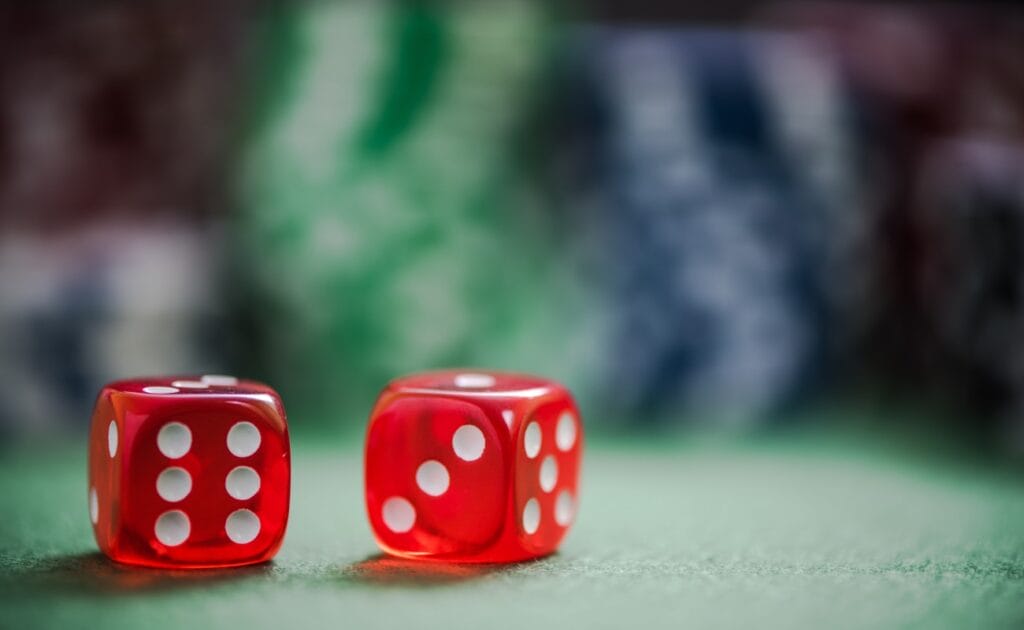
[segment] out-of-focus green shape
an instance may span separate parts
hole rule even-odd
[[[268,86],[260,85],[245,161],[241,211],[236,227],[241,245],[239,282],[250,296],[244,302],[263,351],[264,375],[282,390],[297,428],[314,422],[360,424],[375,394],[388,379],[407,371],[466,364],[535,371],[573,381],[579,359],[565,341],[574,329],[566,305],[570,303],[545,207],[525,173],[522,150],[545,67],[551,23],[543,5],[526,0],[500,3],[317,3],[293,5],[268,26]]]
[[[444,22],[441,16],[426,6],[417,4],[396,16],[391,27],[391,38],[395,43],[388,67],[384,70],[383,92],[375,118],[367,123],[361,136],[357,152],[371,158],[385,154],[400,142],[404,134],[414,129],[419,115],[424,112],[439,85],[440,73],[447,61],[448,45]]]

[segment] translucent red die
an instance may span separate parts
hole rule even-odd
[[[582,444],[580,415],[569,391],[557,382],[529,375],[496,372],[440,371],[409,376],[392,381],[381,393],[370,418],[365,449],[365,499],[369,520],[379,546],[389,553],[400,556],[464,562],[511,562],[545,555],[555,551],[574,520],[578,498],[578,482]]]
[[[208,375],[199,377],[138,379],[111,383],[100,391],[93,414],[89,445],[88,506],[95,537],[101,551],[116,562],[157,567],[182,568],[226,567],[260,562],[272,559],[282,541],[288,519],[290,484],[290,451],[286,417],[279,395],[269,386],[228,376]]]

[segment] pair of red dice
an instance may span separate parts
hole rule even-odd
[[[533,376],[494,372],[441,371],[408,376],[389,383],[371,413],[364,456],[366,509],[375,538],[384,551],[401,556],[465,562],[507,562],[553,553],[573,521],[576,510],[582,434],[579,413],[569,392],[560,384]],[[267,385],[226,376],[208,375],[200,377],[140,379],[115,382],[102,389],[93,414],[89,456],[89,512],[99,549],[116,562],[157,567],[194,568],[234,566],[269,561],[281,546],[288,519],[291,459],[286,417],[279,395]]]

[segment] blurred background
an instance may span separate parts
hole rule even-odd
[[[404,372],[444,366],[482,366],[541,373],[569,383],[596,433],[718,430],[741,433],[850,418],[883,440],[909,425],[1003,455],[1024,455],[1024,20],[1011,3],[710,3],[616,2],[561,5],[530,0],[478,3],[177,1],[5,3],[0,10],[0,439],[5,443],[85,434],[93,398],[107,380],[142,374],[225,372],[267,381],[283,394],[294,433],[361,435],[372,400],[385,381]]]

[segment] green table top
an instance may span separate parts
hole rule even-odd
[[[1024,480],[959,464],[940,464],[868,447],[838,447],[809,440],[774,440],[768,443],[588,444],[583,473],[582,503],[576,526],[557,555],[521,565],[476,567],[416,563],[379,556],[363,515],[359,447],[299,441],[295,444],[292,517],[284,546],[272,564],[238,570],[177,572],[131,569],[111,564],[95,551],[86,512],[84,447],[12,452],[0,459],[0,493],[5,508],[0,523],[0,628],[117,628],[208,627],[277,628],[298,626],[507,628],[586,627],[598,628],[743,626],[752,627],[1024,627]]]

